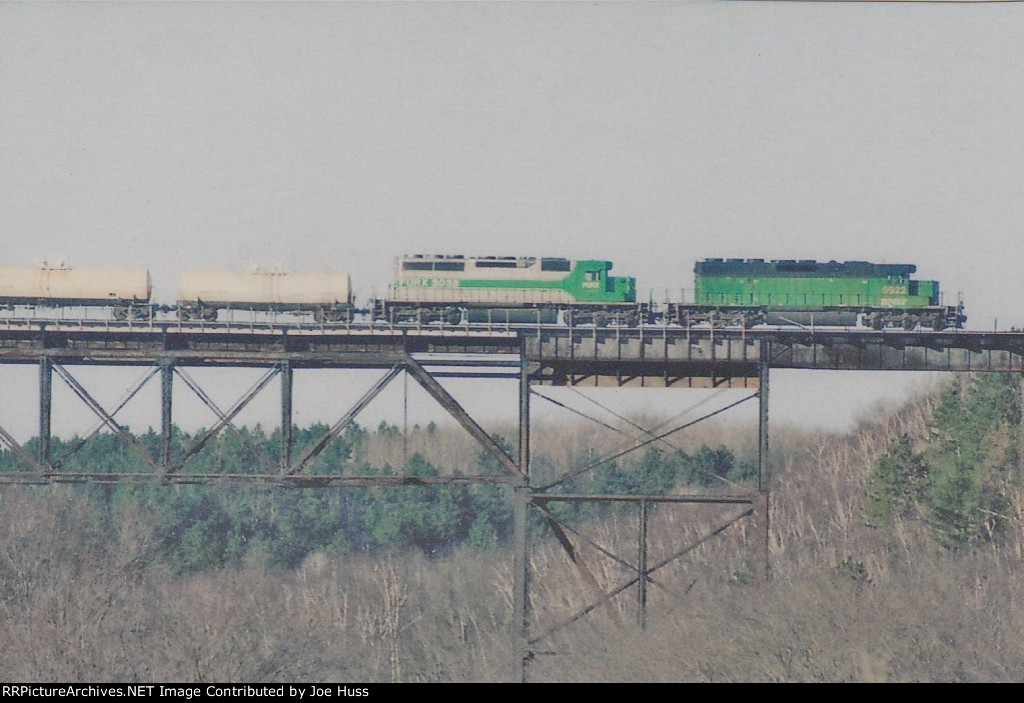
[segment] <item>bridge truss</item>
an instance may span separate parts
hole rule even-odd
[[[38,436],[34,452],[21,445],[9,431],[0,426],[0,441],[18,460],[18,469],[0,473],[0,484],[119,483],[246,485],[309,488],[454,483],[489,483],[510,485],[513,495],[513,615],[517,679],[526,680],[529,662],[546,647],[551,635],[602,607],[623,592],[635,589],[638,623],[645,624],[648,588],[654,586],[672,594],[673,588],[659,579],[659,571],[741,522],[753,520],[758,535],[760,572],[768,577],[769,484],[768,395],[771,368],[850,370],[998,371],[1024,372],[1024,333],[927,332],[787,329],[727,330],[668,328],[473,327],[287,326],[136,325],[132,323],[10,322],[0,326],[0,364],[35,365],[39,375]],[[640,427],[645,437],[617,455],[592,461],[561,476],[539,480],[530,467],[531,402],[544,386],[707,387],[749,389],[740,401],[660,433]],[[500,473],[487,475],[411,477],[307,472],[311,463],[390,383],[402,373],[415,381],[496,460]],[[758,400],[757,486],[746,490],[679,495],[582,494],[563,489],[569,481],[631,451],[648,446],[744,402]],[[281,448],[276,467],[246,474],[198,473],[189,469],[190,461],[276,379],[279,388]],[[138,456],[141,472],[120,474],[65,470],[65,462],[90,436],[54,457],[51,435],[55,375],[95,414],[101,424]],[[382,374],[315,443],[297,452],[293,441],[294,373],[312,369],[376,370]],[[587,605],[552,624],[531,617],[530,544],[528,525],[532,517],[545,523],[590,592]],[[518,381],[518,452],[508,454],[445,388],[440,379],[506,379]],[[582,502],[626,504],[636,508],[636,552],[623,555],[562,520],[553,505]],[[649,560],[649,511],[660,505],[717,506],[731,512],[704,533],[658,560]],[[160,453],[155,459],[116,419],[118,412],[150,382],[160,384]],[[181,382],[213,412],[217,420],[185,449],[172,453],[173,387]],[[116,407],[105,408],[75,375],[84,366],[146,368],[145,373]],[[196,368],[248,368],[261,370],[260,378],[228,408],[220,408],[188,372]],[[599,584],[582,556],[583,548],[601,553],[631,575],[617,584]]]

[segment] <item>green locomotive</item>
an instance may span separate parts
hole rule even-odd
[[[442,322],[455,325],[464,319],[468,322],[529,323],[554,324],[560,316],[568,324],[636,324],[643,310],[636,302],[635,278],[609,275],[613,263],[602,260],[571,260],[563,258],[436,256],[417,255],[397,258],[396,277],[387,300],[375,301],[374,310],[375,317],[393,322]]]
[[[919,326],[938,330],[961,327],[965,321],[962,304],[953,307],[941,305],[938,282],[910,279],[917,267],[909,264],[876,264],[865,262],[820,262],[808,260],[708,259],[695,264],[694,304],[671,304],[666,311],[667,321],[686,326],[705,323],[747,327],[761,323],[811,325],[855,325],[859,321],[872,328],[899,327],[909,330]]]

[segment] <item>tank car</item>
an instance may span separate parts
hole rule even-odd
[[[149,272],[146,268],[72,267],[62,265],[52,266],[44,264],[34,267],[0,265],[0,305],[12,306],[23,305],[52,308],[69,307],[96,307],[109,308],[114,318],[121,320],[149,315],[152,310],[151,299],[151,281]]]
[[[373,307],[375,316],[393,323],[410,322],[482,322],[555,323],[561,315],[566,322],[578,324],[635,324],[646,310],[636,303],[635,278],[609,275],[612,262],[600,260],[571,260],[563,258],[441,256],[415,255],[397,258],[396,274],[388,299],[376,302]]]
[[[216,320],[220,310],[233,310],[312,313],[318,322],[338,322],[351,320],[353,312],[353,300],[349,275],[344,272],[290,272],[275,270],[254,269],[247,271],[194,270],[180,274],[177,306],[179,319],[186,320],[193,319]]]
[[[811,260],[708,259],[695,263],[694,304],[669,305],[667,321],[684,325],[707,322],[748,326],[764,322],[771,324],[791,324],[856,325],[859,321],[872,328],[899,327],[909,330],[919,326],[938,330],[964,326],[963,304],[953,307],[941,305],[938,281],[911,279],[917,268],[911,264],[877,264],[859,261],[843,262],[819,262]]]

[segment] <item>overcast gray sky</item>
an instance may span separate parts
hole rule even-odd
[[[692,262],[706,256],[844,259],[915,263],[920,277],[938,279],[952,295],[963,291],[971,328],[1024,326],[1024,196],[1024,4],[810,3],[544,3],[0,3],[0,234],[6,263],[26,264],[62,258],[79,265],[146,265],[152,270],[158,300],[173,302],[178,272],[186,268],[262,265],[350,270],[359,299],[386,292],[395,255],[414,252],[596,257],[614,260],[617,273],[635,275],[642,293],[692,288]]]

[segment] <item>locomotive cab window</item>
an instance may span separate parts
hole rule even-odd
[[[569,272],[571,269],[570,262],[566,259],[542,259],[541,266],[541,271]]]
[[[466,268],[464,262],[450,261],[437,261],[434,266],[434,270],[441,271],[462,271]]]

